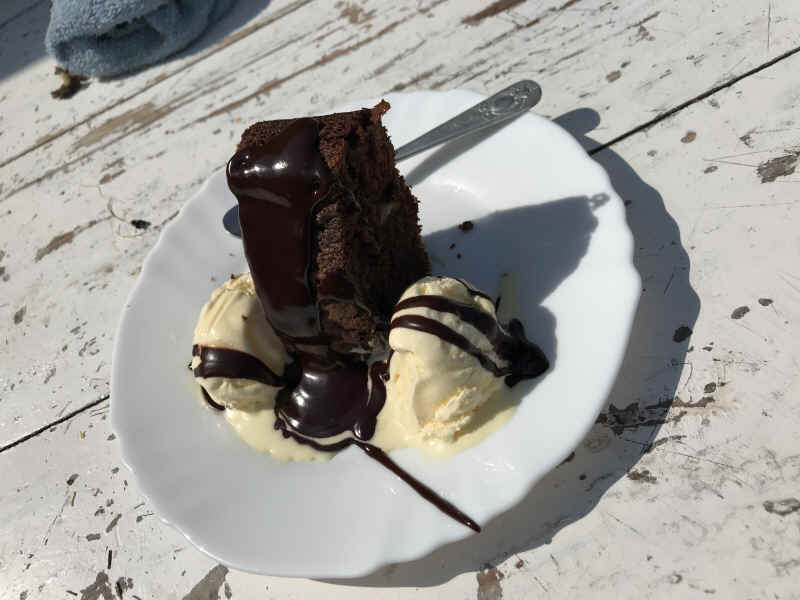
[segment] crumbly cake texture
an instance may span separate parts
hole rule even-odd
[[[344,353],[366,353],[385,346],[389,320],[394,305],[407,286],[430,272],[429,262],[421,239],[417,201],[395,166],[394,149],[380,118],[390,106],[384,100],[374,108],[314,117],[319,127],[319,150],[333,177],[334,183],[315,211],[313,259],[310,280],[320,306],[321,325],[334,350]],[[243,133],[238,149],[261,146],[289,125],[293,119],[256,122]]]

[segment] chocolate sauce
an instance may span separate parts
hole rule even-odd
[[[367,386],[367,368],[365,364],[341,364],[334,361],[321,359],[313,356],[303,356],[302,361],[302,370],[298,381],[281,389],[276,400],[279,413],[293,429],[304,435],[314,437],[329,437],[347,430],[353,430],[365,411],[368,397]]]
[[[368,401],[365,408],[353,428],[353,432],[356,437],[361,440],[368,440],[373,437],[377,423],[377,417],[385,404],[387,392],[386,391],[386,383],[389,378],[389,366],[392,353],[391,351],[385,362],[381,361],[374,362],[369,368],[369,372],[371,387]]]
[[[269,322],[291,351],[301,346],[304,352],[327,355],[327,343],[322,335],[317,302],[310,279],[313,256],[314,219],[318,206],[327,194],[333,182],[332,176],[320,153],[318,124],[312,119],[305,118],[296,120],[264,145],[239,150],[230,160],[227,169],[228,185],[237,198],[245,255],[250,266],[256,292]]]
[[[466,289],[468,293],[474,297],[477,296],[489,301],[490,303],[494,301],[489,295],[479,289],[473,288],[464,280],[460,278],[456,278]]]
[[[422,497],[438,508],[442,512],[476,532],[480,532],[482,527],[451,503],[440,496],[430,488],[409,474],[393,461],[384,451],[377,447],[363,442],[354,441],[366,454],[393,472],[416,491]]]
[[[299,433],[313,437],[328,437],[349,430],[356,434],[374,430],[376,412],[369,405],[366,366],[361,362],[331,351],[331,341],[322,330],[318,298],[310,279],[314,261],[315,216],[334,184],[334,180],[319,150],[319,132],[317,123],[311,117],[296,120],[263,145],[240,150],[229,160],[227,172],[229,187],[237,197],[245,254],[250,267],[255,289],[268,320],[293,357],[297,367],[293,377],[289,376],[276,400],[279,414]],[[334,292],[338,300],[355,300],[355,287],[342,281]]]
[[[207,404],[216,410],[221,411],[225,411],[225,406],[222,405],[214,401],[206,390],[206,389],[201,386],[202,395]]]
[[[193,371],[195,377],[215,377],[238,378],[256,381],[272,386],[279,387],[285,384],[284,378],[275,374],[270,368],[257,358],[249,354],[232,349],[218,347],[202,346],[195,344],[192,349],[192,356],[200,356],[201,362]]]
[[[265,364],[257,358],[249,354],[229,348],[203,346],[196,344],[192,348],[192,355],[200,357],[201,362],[193,370],[194,377],[213,377],[238,378],[252,380],[273,386],[281,386],[284,382],[283,378],[277,375]],[[214,401],[205,389],[201,386],[202,393],[205,400],[210,406],[219,411],[224,411],[226,407]]]
[[[522,379],[528,379],[540,376],[549,368],[550,364],[542,350],[535,344],[526,339],[523,323],[518,319],[514,318],[509,321],[507,328],[510,335],[497,351],[511,362],[511,373],[504,379],[507,386],[512,387]]]
[[[424,499],[431,503],[448,516],[477,532],[482,530],[476,522],[450,502],[443,498],[429,487],[411,475],[394,462],[383,450],[376,446],[353,438],[348,438],[329,444],[323,444],[312,439],[304,437],[291,430],[280,417],[276,417],[275,428],[281,430],[284,437],[293,439],[301,444],[310,446],[318,451],[329,452],[338,452],[352,445],[356,445],[368,456],[390,470],[413,489]]]
[[[474,306],[453,300],[443,296],[424,295],[407,298],[401,301],[395,306],[395,312],[412,308],[427,308],[456,315],[463,321],[470,324],[487,337],[497,355],[509,364],[501,368],[481,350],[469,341],[466,337],[440,322],[420,315],[401,315],[391,320],[391,328],[403,327],[435,335],[446,342],[455,345],[478,360],[481,366],[497,377],[505,377],[505,384],[512,387],[521,380],[539,376],[549,368],[549,362],[540,348],[525,338],[524,327],[518,319],[512,319],[509,323],[507,333],[492,315]]]
[[[389,365],[389,358],[385,361],[375,361],[368,370],[366,365],[361,365],[363,372],[359,378],[329,363],[307,364],[301,376],[301,383],[293,388],[288,386],[279,391],[275,406],[276,423],[275,427],[284,431],[293,431],[305,437],[319,438],[330,437],[339,433],[337,424],[344,421],[352,423],[350,430],[357,439],[363,441],[373,438],[377,422],[377,416],[385,404]],[[335,402],[328,406],[318,406],[314,400],[322,397],[331,399]],[[282,399],[285,394],[294,394],[300,396],[295,402],[288,402]],[[338,394],[333,396],[330,390],[315,390],[320,385],[331,385]],[[347,394],[359,398],[365,398],[366,402],[353,402],[347,399]],[[357,410],[352,414],[343,414],[353,410],[354,405]],[[372,384],[367,390],[367,378]],[[336,433],[327,433],[333,429]],[[333,372],[326,371],[333,368]]]
[[[391,322],[392,329],[397,328],[412,329],[433,335],[461,349],[478,360],[482,367],[491,372],[497,377],[502,377],[510,372],[501,368],[497,365],[477,347],[470,342],[466,337],[440,322],[434,319],[418,315],[402,315],[394,318]]]

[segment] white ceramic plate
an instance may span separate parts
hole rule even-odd
[[[214,173],[165,231],[144,264],[141,276],[123,311],[113,356],[111,412],[123,457],[155,511],[203,551],[228,566],[264,574],[313,577],[362,576],[384,564],[418,558],[442,544],[473,535],[470,530],[439,512],[391,473],[352,447],[329,462],[280,464],[244,445],[218,413],[202,407],[188,365],[195,319],[212,290],[231,274],[247,270],[239,241],[222,230],[220,217],[234,202],[222,172]],[[509,273],[516,283],[520,315],[528,333],[552,357],[552,370],[532,384],[520,384],[525,395],[512,421],[482,443],[450,459],[434,463],[413,449],[391,453],[400,465],[482,524],[519,502],[532,485],[568,455],[589,429],[606,397],[622,360],[639,293],[639,278],[632,264],[632,236],[626,224],[623,206],[603,169],[590,159],[570,135],[548,120],[529,113],[470,147],[466,141],[422,154],[401,164],[421,202],[421,218],[435,272],[464,277],[493,294],[501,273]],[[389,94],[392,107],[384,121],[397,147],[482,99],[467,91]],[[470,218],[477,226],[466,234],[453,227]],[[439,166],[443,155],[452,159]]]

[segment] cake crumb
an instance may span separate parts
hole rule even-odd
[[[474,224],[472,221],[468,220],[463,222],[457,227],[462,231],[465,232],[472,230],[474,228]]]
[[[731,319],[737,320],[743,318],[750,310],[748,306],[741,306],[733,310],[731,314]]]
[[[688,326],[682,325],[676,329],[673,335],[673,341],[677,343],[681,343],[687,339],[692,335],[693,331]]]
[[[130,221],[131,225],[137,229],[141,230],[145,230],[149,228],[151,224],[149,221],[142,219],[134,219]]]

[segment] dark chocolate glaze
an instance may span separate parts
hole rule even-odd
[[[310,279],[314,261],[315,216],[335,182],[320,152],[318,123],[310,118],[302,118],[294,121],[264,145],[240,150],[229,160],[227,173],[229,186],[237,198],[245,253],[253,278],[255,289],[269,322],[294,358],[297,369],[286,377],[286,382],[277,399],[278,412],[297,432],[310,437],[328,437],[349,430],[355,433],[374,430],[376,412],[370,407],[367,391],[367,369],[363,362],[334,353],[321,325],[319,302]],[[355,286],[342,281],[331,293],[339,300],[355,300]]]
[[[550,365],[548,359],[540,348],[526,338],[523,324],[519,319],[514,318],[509,321],[507,327],[509,335],[497,351],[511,362],[511,373],[504,379],[507,386],[512,387],[521,380],[537,377],[546,372]]]
[[[373,445],[362,442],[353,442],[358,446],[369,456],[383,465],[394,473],[410,486],[421,496],[435,506],[442,512],[476,532],[481,532],[481,527],[472,519],[450,502],[443,498],[426,485],[410,475],[398,465],[381,449]]]
[[[506,370],[501,368],[497,365],[477,347],[472,344],[466,337],[440,322],[420,315],[400,315],[391,321],[391,328],[401,328],[412,329],[433,335],[448,343],[458,347],[478,360],[482,367],[491,372],[497,377],[501,377],[507,374]]]
[[[438,321],[419,315],[401,315],[391,320],[391,328],[403,327],[428,333],[456,346],[477,359],[482,366],[497,377],[505,377],[505,382],[510,388],[521,380],[539,376],[549,368],[549,362],[539,347],[526,339],[522,323],[517,319],[513,319],[509,322],[508,331],[504,330],[492,315],[476,307],[441,296],[423,295],[404,299],[396,305],[395,312],[412,308],[425,308],[453,314],[463,321],[470,324],[487,337],[495,352],[508,366],[502,368],[464,336]]]
[[[310,364],[302,371],[300,384],[294,387],[288,386],[280,390],[276,399],[276,428],[297,433],[304,437],[319,438],[330,437],[342,431],[331,434],[326,432],[338,429],[338,424],[345,421],[352,424],[348,428],[359,441],[369,440],[373,437],[377,422],[377,416],[384,406],[386,398],[386,388],[385,383],[388,379],[390,354],[386,361],[376,361],[368,369],[365,364],[360,365],[362,372],[358,375],[328,363]],[[294,402],[288,402],[283,397],[289,394],[295,394],[299,396]],[[332,400],[328,406],[318,406],[319,398]],[[318,386],[329,386],[324,390],[317,390]],[[371,384],[368,390],[367,382],[368,377]]]
[[[284,437],[293,439],[301,444],[310,446],[316,450],[326,452],[337,452],[353,445],[357,446],[371,458],[390,470],[413,489],[422,497],[448,516],[477,532],[482,530],[476,522],[450,502],[439,495],[429,487],[411,475],[394,462],[385,452],[378,447],[360,440],[349,437],[330,444],[323,444],[315,440],[302,436],[291,430],[281,418],[276,414],[275,428],[281,430]]]
[[[353,427],[353,434],[360,440],[368,440],[372,438],[375,432],[377,421],[377,417],[385,404],[386,398],[386,383],[389,378],[389,367],[390,355],[385,362],[381,361],[377,361],[372,364],[369,369],[369,374],[371,385],[367,403],[364,409],[359,416]]]
[[[206,389],[201,386],[200,388],[202,392],[203,397],[207,404],[216,410],[221,411],[225,411],[225,406],[219,404],[213,400],[206,390]]]
[[[349,430],[354,430],[356,423],[360,421],[368,403],[367,382],[367,369],[364,363],[340,363],[311,356],[303,356],[299,381],[291,382],[278,393],[276,404],[279,413],[293,429],[304,435],[312,437],[327,437]]]
[[[473,288],[464,280],[459,278],[455,279],[460,282],[466,289],[469,294],[473,296],[477,296],[485,299],[489,301],[489,302],[493,302],[493,299],[487,294],[479,289]]]
[[[272,386],[278,387],[283,386],[285,382],[284,378],[276,374],[259,359],[249,354],[229,348],[203,346],[195,344],[192,349],[192,356],[200,356],[201,362],[193,371],[195,377],[215,377],[238,378],[257,381]]]
[[[333,178],[319,150],[318,124],[312,119],[305,118],[296,120],[264,145],[240,150],[230,160],[227,167],[228,185],[237,198],[245,255],[250,266],[255,289],[269,322],[291,352],[302,346],[305,353],[327,354],[327,344],[322,333],[317,302],[310,279],[313,256],[314,218],[320,202],[324,199],[333,183]]]

